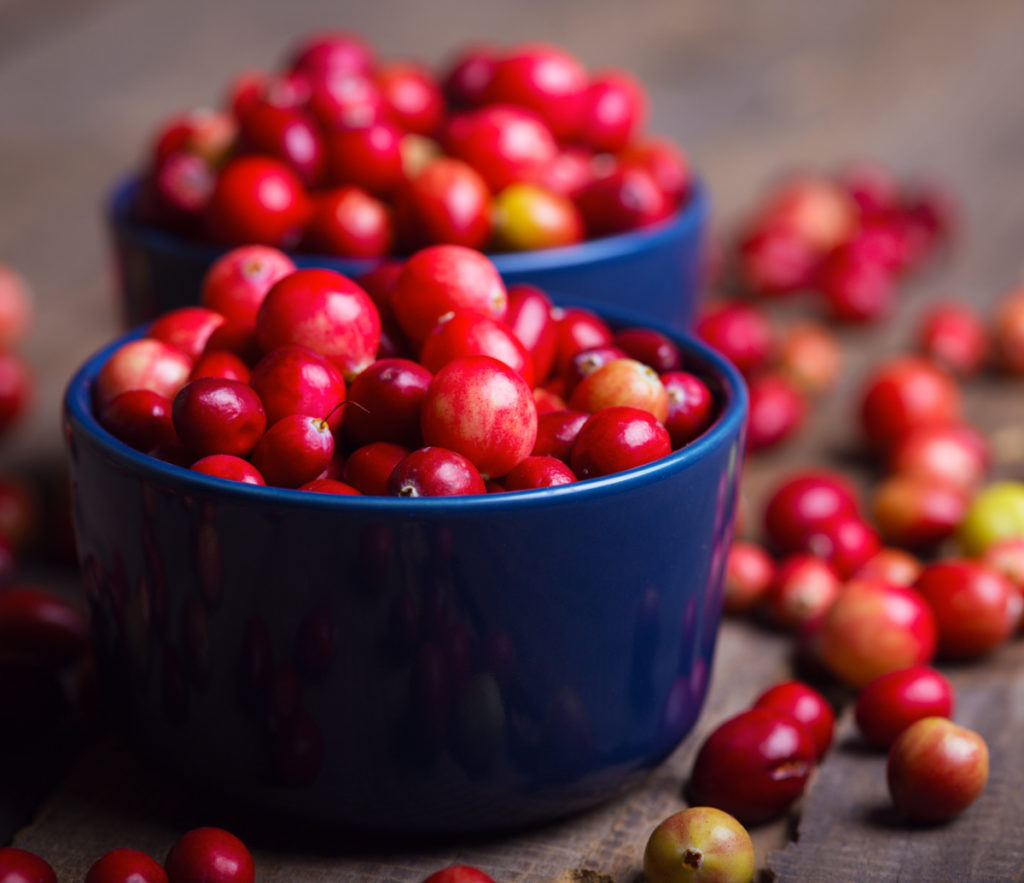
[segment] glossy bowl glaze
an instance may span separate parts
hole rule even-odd
[[[101,366],[122,338],[88,360],[66,389],[64,417],[79,554],[88,588],[101,678],[144,752],[202,792],[218,794],[273,817],[283,815],[342,828],[427,834],[499,829],[551,819],[604,801],[637,781],[677,746],[696,720],[705,696],[722,609],[722,572],[732,535],[747,402],[742,380],[727,362],[703,346],[672,332],[690,368],[706,378],[721,404],[719,417],[702,437],[662,460],[617,475],[544,490],[452,498],[343,497],[244,485],[191,472],[137,453],[106,432],[92,415],[89,392]]]
[[[704,234],[709,214],[706,191],[698,181],[689,200],[680,212],[658,226],[561,248],[490,256],[508,285],[530,282],[558,300],[568,298],[633,310],[682,330],[691,329],[700,294]],[[122,319],[126,327],[133,327],[172,309],[197,303],[203,275],[224,249],[191,241],[136,222],[131,213],[139,184],[132,178],[114,188],[106,213],[114,251]],[[381,261],[298,254],[291,255],[299,267],[328,267],[351,277],[371,271]]]

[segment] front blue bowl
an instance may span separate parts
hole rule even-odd
[[[731,538],[746,406],[743,381],[729,364],[702,345],[673,333],[689,367],[707,379],[722,406],[716,422],[700,439],[662,460],[613,476],[545,490],[455,498],[411,499],[333,496],[243,485],[196,474],[137,453],[103,430],[90,411],[91,383],[119,340],[89,359],[67,387],[64,413],[79,553],[88,587],[101,677],[146,752],[195,785],[264,812],[357,829],[453,833],[539,822],[596,804],[630,785],[666,756],[691,729],[704,699],[721,614],[723,570]]]
[[[595,305],[628,308],[682,330],[691,329],[700,294],[704,235],[708,214],[708,199],[699,181],[689,201],[675,217],[654,227],[561,248],[491,256],[507,285],[526,283],[537,285],[557,301],[567,299],[592,301]],[[132,212],[138,187],[136,179],[129,179],[114,189],[107,212],[115,252],[122,317],[126,327],[132,327],[173,309],[197,303],[203,275],[224,249],[191,241],[136,222]],[[372,270],[380,261],[295,254],[291,255],[299,267],[327,267],[352,277]]]

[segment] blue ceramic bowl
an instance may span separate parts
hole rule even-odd
[[[89,359],[68,385],[64,415],[79,553],[88,587],[101,677],[144,751],[195,786],[264,812],[347,828],[427,834],[503,828],[548,820],[603,801],[636,782],[671,752],[692,727],[704,700],[721,615],[723,570],[731,538],[747,403],[743,381],[726,361],[700,344],[672,332],[690,368],[707,379],[722,407],[714,424],[697,441],[659,461],[623,473],[558,488],[470,497],[409,499],[335,496],[243,485],[190,472],[137,453],[103,430],[90,411],[90,386],[119,340]]]
[[[691,329],[699,299],[703,241],[708,215],[708,199],[699,181],[689,201],[673,218],[654,227],[561,248],[491,256],[507,284],[529,283],[537,285],[556,300],[583,299],[601,305],[631,309],[682,330]],[[133,327],[172,309],[197,303],[203,275],[224,249],[194,242],[138,223],[131,214],[139,183],[132,178],[115,187],[106,212],[116,258],[122,317],[126,327]],[[329,267],[349,276],[358,276],[378,266],[380,261],[293,254],[297,266]]]

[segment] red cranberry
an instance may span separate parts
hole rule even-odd
[[[502,477],[516,464],[530,454],[536,440],[538,418],[530,387],[518,372],[488,356],[468,356],[448,363],[435,374],[424,398],[421,415],[421,427],[426,444],[457,451],[470,459],[483,476]]]
[[[593,347],[606,345],[611,343],[613,335],[611,330],[601,317],[589,310],[578,307],[554,308],[552,315],[555,321],[557,335],[555,365],[556,371],[564,377],[573,358],[577,353]]]
[[[486,93],[498,62],[498,53],[493,46],[478,44],[463,48],[448,65],[442,79],[442,89],[449,103],[454,107],[463,109],[474,108],[484,103]]]
[[[203,353],[207,342],[214,330],[225,322],[224,316],[208,308],[196,306],[179,308],[164,314],[152,323],[146,335],[150,338],[159,340],[181,351],[194,361]]]
[[[980,562],[969,560],[946,560],[925,566],[914,585],[934,612],[938,630],[938,650],[944,657],[956,659],[973,659],[992,651],[1007,641],[1016,629],[1021,613],[1021,596],[1004,576],[994,569]]]
[[[597,178],[587,185],[577,201],[589,237],[601,237],[649,226],[665,219],[671,214],[673,207],[650,174],[644,168],[622,164],[606,175]]]
[[[696,332],[707,344],[724,355],[747,377],[766,365],[776,346],[775,332],[765,312],[756,306],[742,301],[728,301],[704,310],[697,323]]]
[[[26,660],[54,669],[62,668],[85,654],[89,641],[89,621],[87,615],[77,606],[47,590],[25,585],[6,587],[0,594],[0,642],[5,656]]]
[[[595,75],[591,78],[584,97],[582,120],[579,133],[580,139],[597,152],[618,153],[625,149],[644,126],[647,114],[647,100],[646,91],[641,83],[629,73],[621,70],[609,70]]]
[[[325,357],[303,346],[281,346],[271,351],[259,361],[253,369],[250,382],[264,406],[270,425],[293,413],[325,419],[332,430],[337,431],[347,410],[337,406],[346,399],[346,384],[339,370]]]
[[[773,582],[765,598],[765,606],[776,623],[794,632],[820,618],[837,598],[842,588],[842,582],[831,565],[816,556],[796,554],[788,557],[780,563]]]
[[[298,240],[308,212],[308,202],[301,181],[287,165],[270,157],[248,156],[232,160],[221,170],[206,210],[206,226],[215,241],[229,245],[256,243],[285,247],[293,246]]]
[[[706,384],[697,376],[684,371],[672,371],[661,375],[661,380],[668,397],[668,412],[665,422],[674,449],[682,447],[702,434],[711,424],[715,416],[713,396]]]
[[[405,131],[431,136],[437,129],[444,113],[444,100],[439,86],[427,70],[415,64],[395,62],[382,65],[376,69],[374,76],[382,95],[387,113]]]
[[[668,395],[660,379],[653,369],[637,360],[626,358],[615,358],[584,376],[573,391],[568,404],[571,409],[594,413],[608,407],[623,406],[637,408],[647,411],[663,424],[667,417],[669,404]]]
[[[216,477],[264,487],[267,483],[258,469],[248,461],[237,456],[226,454],[213,454],[201,458],[190,465],[190,470]]]
[[[181,442],[198,457],[220,453],[247,456],[266,429],[266,414],[258,396],[252,388],[236,381],[201,378],[187,383],[174,398],[172,409],[174,427]]]
[[[457,309],[441,317],[424,341],[420,354],[420,361],[425,368],[435,373],[447,364],[457,359],[472,356],[489,356],[507,365],[521,375],[528,385],[533,386],[534,378],[532,360],[525,347],[506,325],[470,310]]]
[[[779,373],[791,382],[796,388],[809,395],[819,395],[833,388],[841,375],[843,360],[842,349],[838,339],[828,328],[816,322],[806,321],[796,323],[786,329],[778,346],[777,360]]]
[[[959,422],[961,407],[960,392],[954,380],[947,372],[925,359],[914,356],[899,356],[884,362],[873,370],[864,382],[861,394],[860,415],[863,432],[870,443],[883,450],[890,448],[912,429],[929,424]]]
[[[234,146],[238,131],[237,119],[228,113],[207,108],[195,108],[171,118],[158,133],[149,153],[155,164],[160,164],[175,154],[185,153],[198,156],[215,167],[221,165]]]
[[[553,160],[541,174],[538,183],[549,191],[575,201],[595,177],[595,163],[593,153],[588,149],[575,145],[564,145],[559,151]]]
[[[671,452],[671,443],[665,427],[651,413],[635,408],[618,406],[607,408],[591,416],[580,430],[571,452],[570,465],[574,473],[581,479],[598,477],[618,472],[648,463],[666,456]]]
[[[299,177],[306,186],[317,186],[323,183],[327,165],[322,135],[309,114],[304,109],[276,106],[265,99],[250,104],[240,122],[240,130],[243,152],[273,157],[286,163]]]
[[[776,573],[775,563],[765,549],[755,543],[736,541],[731,546],[726,565],[724,585],[724,609],[726,613],[736,615],[746,613],[755,607],[765,596],[775,579]]]
[[[24,413],[32,394],[33,383],[32,374],[27,362],[15,352],[0,352],[0,433],[15,423]]]
[[[233,354],[248,366],[254,365],[261,355],[255,333],[255,325],[250,322],[227,321],[215,329],[208,339],[204,353],[228,352]]]
[[[868,561],[882,549],[882,542],[876,530],[858,515],[839,515],[817,527],[805,537],[805,550],[826,560],[843,580],[848,579]]]
[[[304,72],[315,78],[322,78],[334,75],[349,74],[365,74],[371,70],[375,61],[373,50],[360,38],[350,33],[341,31],[315,33],[301,41],[292,53],[289,69]]]
[[[550,374],[554,363],[558,334],[552,314],[552,303],[544,292],[533,286],[522,284],[508,287],[508,307],[505,322],[531,355],[535,382],[542,383]]]
[[[420,415],[423,400],[432,377],[431,372],[418,363],[403,359],[379,359],[356,377],[350,389],[350,401],[354,404],[346,418],[345,435],[357,444],[367,444],[373,441],[387,441],[411,447],[419,447],[421,442]]]
[[[956,725],[944,717],[928,717],[917,721],[904,730],[890,749],[886,770],[888,788],[894,804],[900,813],[911,820],[925,822],[942,822],[959,815],[978,798],[987,783],[989,770],[989,753],[985,741],[976,732]]]
[[[981,485],[987,474],[991,457],[988,441],[984,435],[968,424],[950,423],[946,424],[927,424],[911,430],[904,434],[888,453],[886,465],[891,472],[919,475],[931,480],[954,485],[969,492]]]
[[[651,176],[672,207],[677,207],[689,197],[693,184],[693,176],[689,161],[677,144],[670,139],[661,137],[645,137],[628,146],[620,155],[620,160],[623,164],[643,169]]]
[[[84,883],[168,883],[168,876],[164,869],[146,853],[131,848],[118,848],[106,853],[90,867]]]
[[[855,490],[846,478],[834,472],[812,470],[792,474],[781,482],[770,494],[765,510],[765,527],[770,543],[783,552],[795,552],[800,550],[809,534],[838,515],[857,515],[858,505]]]
[[[171,401],[165,396],[147,389],[133,389],[121,393],[113,398],[99,413],[99,422],[113,435],[136,450],[147,452],[158,446],[175,442],[177,438],[171,417]]]
[[[169,883],[255,883],[255,866],[250,852],[240,840],[232,834],[222,829],[211,827],[200,827],[183,834],[173,845],[165,861]]]
[[[97,376],[93,390],[93,397],[96,407],[101,410],[120,393],[130,390],[147,389],[172,399],[187,380],[192,366],[191,360],[182,352],[159,341],[142,339],[123,344],[109,357]]]
[[[328,478],[317,478],[301,486],[298,489],[313,492],[340,495],[363,495],[359,490],[339,480]]]
[[[799,681],[787,681],[776,685],[763,692],[755,701],[752,707],[772,709],[789,715],[805,726],[813,741],[815,748],[815,759],[820,760],[832,743],[835,717],[831,707],[821,694],[806,684]]]
[[[331,168],[330,178],[336,184],[357,186],[378,196],[391,195],[403,180],[401,146],[402,134],[398,128],[389,121],[379,120],[360,127],[346,127],[328,133],[326,147]]]
[[[507,311],[507,291],[493,263],[482,254],[458,245],[436,245],[421,250],[407,260],[392,290],[391,304],[394,314],[402,329],[412,341],[421,344],[443,314],[458,308],[469,309],[493,319],[503,320]]]
[[[613,344],[602,344],[579,350],[569,359],[566,367],[561,376],[563,382],[562,393],[565,398],[570,398],[576,387],[585,377],[614,360],[625,358],[625,352]]]
[[[476,868],[468,865],[452,865],[433,873],[424,879],[423,883],[494,883],[493,878]]]
[[[410,449],[401,445],[385,441],[377,441],[366,444],[352,452],[346,461],[343,474],[344,481],[364,494],[371,495],[388,495],[388,478],[399,463],[410,453]]]
[[[486,492],[484,481],[476,467],[464,456],[454,451],[429,446],[412,452],[395,467],[388,479],[388,491],[390,495],[407,497],[442,496],[481,494]]]
[[[800,428],[806,417],[807,403],[802,393],[782,375],[777,373],[765,373],[751,380],[748,386],[749,400],[747,426],[747,451],[752,452],[763,450],[779,444],[789,438]]]
[[[770,227],[762,230],[756,230],[744,237],[739,246],[739,273],[744,287],[752,293],[768,297],[786,296],[808,288],[814,280],[818,270],[820,256],[807,241],[790,231]]]
[[[31,852],[13,847],[1,847],[0,852],[0,882],[5,883],[57,883],[57,877],[51,866],[43,859]]]
[[[374,361],[380,340],[380,319],[378,311],[364,291],[347,277],[327,269],[304,269],[295,272],[277,282],[264,299],[257,318],[257,337],[263,352],[268,353],[278,347],[292,345],[305,346],[319,353],[333,363],[347,380],[353,377]]]
[[[209,207],[217,182],[216,172],[208,161],[197,155],[186,153],[174,153],[157,163],[143,181],[139,196],[138,211],[142,220],[188,236],[195,236],[201,232],[203,219]]]
[[[401,187],[396,196],[396,221],[401,241],[408,249],[438,244],[453,244],[482,250],[488,242],[492,228],[492,200],[487,185],[478,172],[462,160],[446,157],[440,157],[433,160]]]
[[[310,252],[356,258],[373,258],[386,256],[392,250],[394,234],[390,210],[380,201],[358,187],[343,187],[318,194],[313,198],[311,211],[304,233],[304,245]]]
[[[281,278],[294,271],[295,265],[286,254],[270,246],[258,245],[249,245],[235,248],[221,256],[214,262],[204,276],[200,298],[203,305],[219,313],[231,321],[254,323],[260,304],[272,285]]]
[[[453,118],[449,124],[446,138],[449,153],[471,165],[484,179],[492,191],[496,193],[518,181],[538,182],[558,154],[557,144],[547,124],[531,111],[510,105],[492,104]]]
[[[992,338],[995,360],[1002,370],[1013,375],[1024,374],[1024,288],[1020,288],[1004,296],[996,306],[992,330]]]
[[[883,547],[880,551],[866,561],[855,573],[854,577],[860,579],[879,579],[887,582],[905,586],[912,586],[920,572],[923,566],[920,560],[912,554],[902,549],[891,547]]]
[[[33,315],[33,308],[30,290],[24,279],[10,267],[0,262],[0,350],[8,350],[23,339],[32,323]]]
[[[954,702],[953,688],[944,675],[929,666],[913,666],[885,674],[865,685],[857,696],[854,711],[857,726],[864,740],[873,748],[888,749],[903,730],[919,719],[933,716],[952,717]]]
[[[528,456],[514,467],[505,478],[504,485],[505,490],[512,491],[551,487],[576,482],[576,477],[572,471],[563,461],[551,456]]]
[[[842,246],[831,255],[819,272],[818,282],[833,317],[842,322],[861,323],[874,322],[887,316],[893,310],[895,299],[895,282],[891,270],[877,262],[865,258],[854,241]]]
[[[585,107],[585,96],[588,83],[586,71],[577,59],[559,47],[542,44],[523,45],[499,59],[485,94],[486,101],[491,104],[509,104],[527,108],[538,114],[550,127],[555,137],[564,140],[574,137],[580,128]]]
[[[268,484],[279,487],[296,488],[318,477],[328,465],[334,453],[334,439],[326,419],[291,413],[269,426],[253,448],[250,456],[253,464],[263,476]]]
[[[538,419],[538,428],[537,439],[531,454],[535,456],[553,456],[568,464],[573,446],[580,430],[587,421],[590,415],[581,411],[557,410],[541,414]]]
[[[886,542],[913,551],[925,551],[933,548],[956,532],[966,513],[969,503],[969,496],[962,487],[947,480],[918,473],[898,473],[889,477],[875,489],[872,500],[872,518]]]
[[[816,759],[815,745],[806,727],[788,714],[766,708],[756,708],[741,713],[723,722],[704,741],[695,759],[689,785],[695,801],[722,809],[746,824],[763,822],[780,815],[802,794]]]
[[[331,135],[336,131],[365,128],[382,121],[385,113],[383,96],[375,82],[366,76],[355,73],[318,79],[309,88],[307,107],[327,134],[329,154]],[[337,160],[332,156],[328,162],[336,173]]]
[[[188,380],[193,380],[203,377],[208,377],[233,380],[248,384],[251,379],[251,371],[247,364],[235,353],[225,350],[213,350],[200,356],[194,364]]]
[[[975,310],[968,303],[954,302],[934,304],[919,320],[916,335],[917,349],[954,374],[960,376],[969,376],[977,373],[983,366],[987,358],[989,349],[988,334],[983,321]]]
[[[628,327],[615,332],[612,343],[624,351],[626,355],[647,365],[660,374],[682,369],[682,358],[678,348],[667,336],[653,329],[638,327]]]

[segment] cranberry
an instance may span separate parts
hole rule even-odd
[[[213,827],[201,827],[189,831],[181,836],[173,845],[165,861],[169,883],[252,883],[255,879],[255,866],[250,852],[240,840],[228,831]]]
[[[253,464],[263,476],[268,484],[279,487],[296,488],[318,477],[328,465],[334,453],[334,439],[326,419],[291,413],[272,424],[257,442],[250,455]]]
[[[765,596],[774,581],[776,574],[775,562],[764,548],[754,543],[737,541],[731,545],[727,561],[724,582],[724,611],[730,614],[743,614],[754,608]]]
[[[576,481],[576,476],[564,462],[552,456],[528,456],[514,467],[507,476],[504,483],[505,490],[512,491],[558,486]]]
[[[78,607],[45,589],[24,585],[6,587],[0,594],[0,646],[5,656],[30,661],[48,668],[59,669],[82,657],[87,650],[90,634],[88,616]]]
[[[645,137],[628,146],[620,155],[620,161],[625,165],[643,169],[651,176],[672,207],[677,207],[689,196],[693,183],[693,176],[688,159],[677,145],[669,139],[661,137]]]
[[[919,320],[916,332],[916,341],[918,350],[938,363],[956,376],[969,376],[975,374],[982,368],[987,358],[989,349],[988,334],[983,321],[974,309],[964,302],[953,302],[934,304]]]
[[[220,166],[234,146],[238,129],[237,120],[231,114],[207,108],[195,108],[173,117],[158,131],[150,151],[151,158],[157,166],[175,154],[189,154],[198,156],[214,166]]]
[[[957,422],[960,416],[961,405],[959,389],[949,374],[928,360],[914,356],[899,356],[886,361],[874,369],[864,382],[861,394],[860,415],[863,432],[870,443],[883,450],[890,448],[912,429],[929,424]]]
[[[123,344],[111,355],[101,369],[94,384],[93,396],[96,407],[101,410],[119,394],[128,390],[147,389],[171,399],[186,382],[191,371],[192,362],[184,353],[160,341],[141,339]]]
[[[492,234],[493,249],[497,251],[524,251],[567,246],[580,242],[584,237],[583,222],[579,211],[573,201],[567,197],[534,183],[518,182],[505,187],[496,197],[493,205],[494,228]]]
[[[446,157],[439,157],[428,162],[424,168],[402,185],[396,196],[396,222],[400,239],[408,249],[438,244],[453,244],[481,250],[488,243],[492,230],[492,200],[487,184],[477,171],[462,160]]]
[[[539,415],[537,439],[531,454],[535,456],[553,456],[566,463],[569,462],[571,451],[581,428],[588,420],[590,415],[581,411],[557,410]]]
[[[235,353],[225,350],[212,350],[200,356],[194,364],[188,380],[193,380],[203,377],[208,377],[233,380],[248,384],[251,379],[251,371],[247,364]]]
[[[562,385],[561,392],[565,398],[569,398],[577,386],[586,376],[603,367],[612,361],[625,358],[625,352],[618,347],[610,343],[590,347],[580,350],[572,356],[561,376]]]
[[[318,194],[313,198],[311,211],[304,233],[304,247],[317,253],[356,258],[373,258],[385,256],[392,251],[394,234],[390,210],[380,201],[358,187],[343,187]]]
[[[444,111],[444,101],[440,88],[428,71],[416,64],[398,62],[381,65],[376,70],[374,76],[383,98],[386,112],[404,131],[427,135],[433,134],[440,124]]]
[[[533,395],[539,416],[548,412],[565,410],[567,405],[564,397],[555,392],[553,388],[543,387],[535,387],[533,391]],[[560,384],[560,381],[556,381],[555,385]]]
[[[557,335],[555,364],[557,372],[564,376],[574,356],[584,350],[611,343],[613,335],[607,324],[595,313],[579,306],[568,308],[555,308],[552,314],[555,321]]]
[[[187,236],[195,236],[201,232],[203,219],[208,210],[217,182],[215,170],[207,160],[197,155],[186,153],[174,153],[157,163],[143,180],[138,203],[138,212],[142,220]]]
[[[745,825],[769,820],[781,814],[802,794],[816,759],[815,745],[806,727],[788,714],[767,708],[756,708],[741,713],[720,724],[706,739],[699,750],[693,765],[689,786],[695,800],[721,809],[733,815]]]
[[[727,301],[703,310],[696,326],[696,334],[710,346],[724,355],[746,376],[751,376],[760,369],[766,366],[777,345],[775,332],[765,312],[756,306],[742,301]]]
[[[888,452],[886,467],[892,472],[919,475],[935,481],[955,485],[966,491],[971,491],[982,483],[987,473],[991,457],[988,441],[983,434],[970,425],[961,423],[927,424],[907,432]]]
[[[231,454],[242,457],[248,455],[262,435],[266,427],[266,414],[258,396],[252,388],[236,381],[207,378],[200,378],[185,385],[174,398],[172,409],[174,427],[181,442],[198,457],[210,454]]]
[[[956,725],[944,717],[929,717],[916,721],[900,734],[890,750],[886,771],[889,792],[898,811],[911,820],[925,822],[942,822],[960,814],[979,797],[987,782],[989,769],[989,752],[984,739],[974,731]]]
[[[264,98],[252,103],[240,120],[240,132],[243,152],[273,157],[287,164],[299,177],[306,186],[317,186],[323,183],[327,164],[322,136],[312,117],[303,109],[277,106]]]
[[[983,563],[969,560],[945,560],[925,567],[915,583],[915,587],[932,609],[937,623],[939,652],[947,658],[972,659],[990,652],[1007,641],[1016,629],[1021,613],[1021,596],[1003,575]]]
[[[354,379],[350,391],[350,401],[354,404],[346,418],[345,435],[357,444],[367,444],[373,441],[387,441],[411,447],[419,447],[421,442],[420,415],[423,399],[432,378],[431,372],[418,363],[403,359],[379,359]]]
[[[507,365],[521,375],[527,384],[532,387],[534,380],[532,359],[524,346],[507,325],[470,310],[458,309],[442,316],[424,341],[420,354],[420,361],[425,368],[435,373],[447,364],[457,359],[472,356],[489,356]]]
[[[570,465],[574,473],[581,479],[603,476],[646,464],[668,455],[672,449],[667,429],[652,415],[646,411],[630,407],[615,406],[606,408],[591,416],[580,430],[571,452]]]
[[[786,681],[769,688],[756,699],[752,707],[772,709],[789,715],[805,726],[813,741],[815,748],[815,759],[820,760],[832,743],[835,717],[831,707],[822,695],[805,683],[798,681]]]
[[[595,177],[595,162],[593,153],[587,149],[577,145],[566,145],[561,147],[556,156],[541,173],[538,183],[548,190],[575,201],[582,193]]]
[[[555,358],[558,334],[552,314],[552,303],[543,291],[531,285],[522,284],[510,286],[507,291],[508,306],[505,322],[531,355],[535,382],[543,382],[550,374]]]
[[[798,389],[809,395],[818,395],[833,388],[841,375],[843,359],[841,346],[836,336],[827,327],[812,321],[802,321],[794,324],[785,330],[778,346],[777,360],[779,372]]]
[[[715,416],[715,403],[711,392],[705,383],[696,375],[683,371],[672,371],[661,375],[661,380],[668,397],[668,411],[665,423],[674,449],[682,447],[702,434],[711,424]]]
[[[421,425],[424,441],[429,445],[456,451],[469,458],[483,476],[501,477],[532,451],[536,439],[538,418],[530,387],[518,372],[488,356],[469,356],[450,362],[436,373],[429,386],[422,406]]]
[[[346,399],[346,384],[339,370],[327,358],[303,346],[281,346],[271,351],[256,364],[252,372],[250,383],[264,406],[269,424],[273,424],[292,413],[325,419],[333,431],[338,431],[347,409],[337,407]]]
[[[342,74],[364,74],[371,70],[375,61],[373,50],[360,38],[350,33],[342,31],[318,32],[302,40],[292,53],[289,69],[304,72],[316,78]]]
[[[916,473],[898,473],[888,478],[876,488],[872,501],[873,518],[886,542],[912,551],[924,551],[935,547],[944,540],[953,535],[966,514],[969,501],[967,494],[962,487],[945,479]]]
[[[586,411],[593,413],[609,407],[622,406],[641,409],[650,412],[661,424],[667,419],[669,404],[668,395],[659,377],[652,368],[634,359],[618,358],[610,361],[587,374],[574,389],[568,403],[570,409]]]
[[[649,366],[660,374],[682,370],[682,358],[678,348],[667,336],[653,329],[638,327],[626,327],[615,332],[612,343],[621,349],[628,356]]]
[[[743,286],[752,293],[768,297],[786,296],[809,287],[815,279],[821,257],[806,240],[789,231],[770,227],[766,229],[753,231],[743,238],[739,246],[739,272]]]
[[[256,337],[254,323],[229,320],[216,328],[208,339],[204,353],[227,352],[234,354],[249,367],[260,359],[261,354]]]
[[[388,491],[390,495],[410,497],[480,494],[486,491],[484,481],[474,464],[460,453],[441,448],[428,446],[412,452],[395,466],[388,480]]]
[[[1007,373],[1018,375],[1024,373],[1024,288],[1019,288],[1002,297],[996,307],[991,334],[995,359],[1000,368]]]
[[[484,103],[486,93],[498,62],[498,54],[493,46],[479,44],[463,48],[448,65],[445,73],[442,78],[442,89],[447,99],[452,106],[459,108],[474,108]]]
[[[886,317],[893,309],[896,295],[895,282],[891,270],[874,260],[866,259],[855,241],[840,246],[829,258],[819,272],[818,282],[833,317],[841,322],[860,323],[874,322]]]
[[[775,622],[792,631],[797,631],[804,626],[819,619],[835,601],[842,589],[842,583],[832,566],[816,556],[796,554],[788,557],[780,563],[771,586],[764,599],[766,608]]]
[[[198,306],[180,308],[164,314],[152,323],[146,335],[150,338],[159,340],[181,351],[194,361],[204,350],[208,339],[215,329],[225,322],[224,316],[208,308]]]
[[[158,446],[175,442],[177,438],[171,417],[171,401],[165,396],[147,389],[131,389],[116,395],[99,413],[99,420],[102,426],[120,440],[139,451],[147,452]]]
[[[332,134],[337,131],[366,128],[384,120],[384,100],[376,83],[368,77],[358,74],[347,74],[318,80],[309,87],[307,106],[327,135],[329,160],[332,174],[336,174],[338,162],[331,147]]]
[[[299,489],[306,491],[339,495],[363,495],[360,491],[350,485],[338,480],[329,478],[317,478],[301,486]]]
[[[496,320],[503,320],[507,311],[507,291],[493,263],[482,254],[458,245],[437,245],[420,250],[406,262],[392,292],[391,306],[402,329],[413,342],[421,343],[433,328],[441,316],[454,309],[465,308]]]
[[[902,549],[891,547],[883,547],[880,551],[866,561],[855,573],[854,577],[860,579],[869,579],[876,578],[887,582],[905,586],[912,586],[924,565],[917,557]]]
[[[775,446],[790,437],[802,424],[806,415],[807,403],[802,393],[791,384],[783,375],[775,373],[765,373],[751,380],[748,387],[749,399],[747,430],[747,451],[754,452]]]
[[[347,127],[328,133],[326,147],[331,169],[330,176],[334,184],[355,185],[378,196],[392,195],[402,181],[401,131],[389,121],[378,120],[360,127]]]
[[[492,104],[453,118],[447,128],[446,139],[449,154],[468,163],[482,176],[491,190],[496,193],[518,181],[538,182],[558,154],[557,144],[549,128],[540,117],[526,109],[508,105]]]
[[[493,878],[476,868],[468,865],[452,865],[433,873],[424,879],[423,883],[494,883]]]
[[[308,201],[299,178],[283,162],[268,157],[248,156],[232,160],[221,170],[206,210],[206,225],[215,241],[230,245],[257,243],[285,247],[293,246],[298,240],[308,212]]]
[[[57,877],[51,866],[43,859],[31,852],[13,847],[1,847],[0,852],[0,882],[5,883],[57,883]]]
[[[84,883],[168,883],[168,876],[164,869],[146,853],[131,848],[118,848],[106,853],[90,867]]]
[[[259,343],[265,354],[280,346],[295,345],[306,346],[330,360],[348,380],[374,361],[380,340],[380,319],[378,311],[364,291],[347,277],[327,269],[304,269],[295,272],[277,282],[266,296],[259,310],[256,328]]]
[[[34,313],[30,290],[24,279],[12,268],[0,262],[0,350],[8,350],[23,339],[32,323]]]
[[[596,152],[618,153],[625,149],[643,127],[647,114],[647,100],[646,91],[641,83],[626,71],[610,70],[596,74],[591,78],[584,97],[582,120],[578,137]]]
[[[527,108],[538,114],[550,127],[555,137],[564,140],[574,137],[579,130],[585,109],[585,96],[588,82],[585,70],[579,61],[566,51],[552,45],[532,44],[522,46],[499,59],[485,93],[485,100],[491,104],[509,104]]]
[[[887,749],[910,724],[925,717],[939,716],[948,718],[952,716],[954,703],[953,689],[946,677],[929,666],[913,666],[887,673],[865,685],[857,696],[854,711],[856,724],[864,740],[874,748]]]
[[[850,581],[827,611],[816,636],[820,658],[831,672],[850,686],[860,687],[888,672],[911,666],[929,663],[934,656],[937,640],[936,618],[924,598],[915,590],[873,579]]]
[[[775,487],[769,497],[765,510],[765,529],[771,544],[784,552],[797,552],[804,546],[806,537],[815,530],[838,515],[856,515],[858,511],[856,492],[847,479],[839,474],[822,470],[812,470],[792,474]]]
[[[684,881],[711,880],[740,882],[753,880],[756,868],[755,847],[748,832],[733,816],[712,807],[692,807],[676,813],[663,820],[650,835],[644,851],[643,876],[648,883],[684,883]]]
[[[642,167],[621,164],[607,174],[596,178],[586,186],[577,201],[588,235],[595,238],[647,227],[665,219],[671,214],[673,207],[652,176]]]
[[[190,465],[190,470],[203,474],[253,485],[263,486],[267,483],[260,471],[248,461],[237,456],[226,454],[213,454],[201,458]]]

